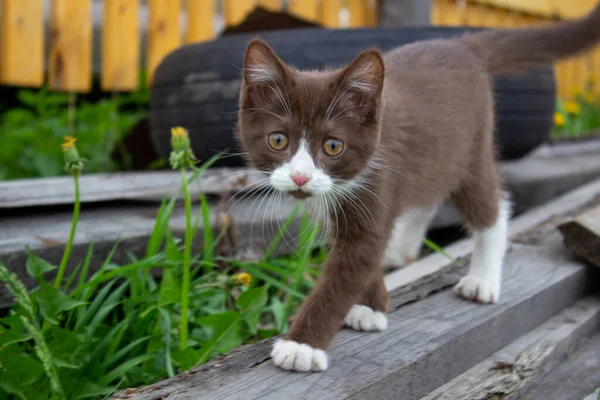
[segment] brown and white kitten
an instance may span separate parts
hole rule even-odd
[[[245,55],[239,117],[239,139],[251,164],[269,173],[271,186],[296,198],[322,205],[331,223],[331,251],[318,284],[298,311],[287,337],[276,342],[272,354],[275,364],[285,369],[303,371],[327,369],[328,360],[325,352],[343,323],[357,330],[380,331],[387,327],[387,295],[380,264],[399,265],[417,256],[426,229],[438,204],[448,199],[459,212],[465,224],[474,234],[475,245],[470,270],[455,288],[457,295],[483,303],[496,303],[500,295],[502,264],[507,242],[508,203],[503,197],[493,142],[494,114],[491,76],[495,74],[520,73],[588,49],[600,39],[600,5],[589,16],[581,20],[540,28],[485,31],[453,39],[424,41],[400,47],[381,55],[377,50],[367,50],[342,69],[330,71],[299,71],[284,63],[265,42],[255,39],[249,45]]]

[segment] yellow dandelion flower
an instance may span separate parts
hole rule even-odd
[[[251,285],[252,279],[252,275],[248,273],[244,272],[242,272],[234,275],[234,279],[235,283],[240,285],[247,286],[247,287]]]
[[[67,150],[73,148],[77,139],[73,137],[69,136],[64,136],[62,145],[61,146],[63,150]]]
[[[581,111],[581,106],[576,102],[572,102],[574,101],[565,103],[565,109],[567,112],[568,113],[574,115],[578,115]]]
[[[560,127],[564,126],[566,122],[566,118],[565,117],[562,113],[559,112],[555,112],[554,117],[554,121],[556,126]]]
[[[171,133],[173,138],[179,138],[188,137],[188,130],[180,126],[177,127],[175,127],[171,128]]]

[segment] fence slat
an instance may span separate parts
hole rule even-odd
[[[158,65],[167,54],[176,48],[181,44],[180,24],[179,20],[181,8],[180,0],[148,0],[149,12],[148,46],[147,55],[148,80],[151,81],[155,70]]]
[[[256,4],[256,0],[223,0],[223,7],[224,19],[227,26],[236,25],[242,21],[243,21],[247,14],[254,8]]]
[[[297,16],[308,21],[315,22],[319,22],[319,16],[320,12],[319,7],[319,0],[289,0],[288,5],[288,12],[293,15]]]
[[[282,4],[281,0],[258,0],[258,5],[259,5],[269,10],[274,11],[280,11],[282,6]]]
[[[187,4],[188,18],[187,43],[210,40],[215,36],[215,28],[216,0],[188,0]]]
[[[73,92],[87,92],[91,89],[92,75],[92,37],[91,0],[52,0],[50,45],[49,70],[49,89]]]
[[[347,0],[347,7],[350,13],[350,27],[356,28],[365,26],[366,18],[366,4],[365,0]]]
[[[321,5],[320,22],[326,27],[335,28],[340,26],[340,12],[342,9],[342,0],[328,0],[322,2]]]
[[[104,0],[104,10],[102,36],[102,70],[101,85],[103,90],[112,91],[120,91],[135,90],[139,83],[140,42],[138,13],[139,9],[139,0]]]
[[[378,0],[364,0],[365,4],[365,25],[369,27],[374,27],[378,25],[379,18],[378,11],[379,13],[378,4]]]
[[[42,86],[44,79],[44,37],[42,0],[2,0],[0,6],[2,11],[1,19],[2,27],[0,49],[0,81],[4,84],[23,86]]]

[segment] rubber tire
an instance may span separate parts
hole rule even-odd
[[[240,82],[240,72],[244,52],[248,41],[257,34],[240,34],[220,38],[209,42],[186,45],[170,53],[160,64],[155,73],[151,89],[150,110],[151,135],[156,152],[164,157],[168,156],[170,149],[170,127],[183,126],[189,129],[194,151],[199,159],[205,160],[219,151],[238,152],[233,133],[237,116],[237,105]],[[371,28],[347,30],[328,30],[316,28],[261,33],[261,37],[269,43],[284,61],[300,69],[310,69],[342,66],[366,48],[376,47],[384,51],[405,44],[428,39],[453,37],[475,29],[471,28],[424,27],[420,28]],[[548,67],[519,78],[500,78],[493,80],[496,94],[496,140],[502,159],[514,159],[522,157],[541,144],[548,141],[553,122],[555,102],[555,79],[553,69]],[[239,165],[243,163],[241,156],[222,158],[219,165]]]

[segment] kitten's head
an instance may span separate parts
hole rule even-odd
[[[238,137],[250,163],[258,169],[270,172],[270,184],[276,189],[301,199],[315,195],[340,192],[336,188],[353,184],[366,169],[378,145],[382,110],[382,94],[384,75],[384,64],[379,51],[369,50],[362,53],[344,68],[334,71],[299,71],[285,64],[266,43],[256,39],[251,42],[246,50],[240,99],[239,130]]]

